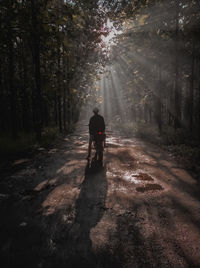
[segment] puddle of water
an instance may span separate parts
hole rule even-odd
[[[135,176],[137,180],[146,181],[153,181],[154,179],[149,175],[145,173],[138,173],[140,174],[136,175]]]
[[[132,183],[138,184],[145,181],[154,181],[154,179],[149,175],[145,173],[140,172],[138,173],[133,173],[129,171],[125,172],[125,173],[117,171],[118,170],[116,170],[112,172],[108,171],[106,173],[108,177],[120,177],[125,180],[129,182],[133,182]]]
[[[153,181],[154,179],[149,175],[145,173],[137,173],[135,174],[128,172],[127,171],[123,177],[124,179],[134,183],[137,184],[141,183],[141,181]]]
[[[138,175],[131,174],[133,173],[126,172],[124,176],[123,175],[123,179],[124,179],[130,182],[137,184],[141,183],[140,182],[136,177]]]
[[[139,192],[154,191],[159,190],[163,190],[162,186],[158,184],[148,184],[143,187],[138,187],[135,189]]]

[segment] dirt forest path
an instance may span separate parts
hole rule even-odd
[[[39,155],[32,161],[11,175],[1,178],[0,185],[0,210],[1,220],[0,227],[1,267],[32,267],[36,268],[73,267],[124,267],[128,268],[143,267],[200,267],[200,190],[199,183],[193,178],[166,153],[156,146],[134,139],[129,139],[114,133],[109,133],[107,141],[108,147],[105,152],[104,163],[104,168],[94,173],[85,172],[88,136],[86,132],[78,132],[67,137],[59,146]],[[20,165],[20,160],[12,165]]]

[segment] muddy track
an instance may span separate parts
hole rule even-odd
[[[57,147],[39,156],[25,167],[1,180],[0,203],[1,222],[0,227],[1,243],[1,267],[52,267],[134,267],[200,267],[200,188],[198,182],[179,165],[166,153],[156,146],[151,145],[135,139],[128,139],[114,133],[108,137],[104,160],[104,168],[95,172],[86,172],[87,134],[83,132],[80,137],[74,134],[68,137]]]

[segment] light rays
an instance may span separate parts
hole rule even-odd
[[[90,110],[91,115],[92,113],[92,107],[97,106],[100,108],[100,113],[104,116],[106,123],[112,122],[114,118],[117,118],[121,120],[125,121],[127,117],[127,107],[123,94],[123,87],[121,82],[122,76],[122,74],[117,70],[115,66],[107,66],[107,70],[105,73],[100,76],[100,80],[97,83],[98,92],[97,93],[97,100],[92,102],[88,103],[88,110]],[[87,114],[88,117],[88,115],[86,112],[85,115]]]
[[[174,55],[171,55],[171,51],[174,51],[175,42],[170,36],[163,36],[155,30],[152,24],[155,24],[156,29],[173,31],[174,23],[171,23],[170,27],[167,25],[169,20],[171,22],[176,14],[173,12],[167,15],[168,10],[172,8],[169,4],[163,2],[159,5],[153,5],[145,10],[132,23],[133,27],[123,31],[117,31],[112,22],[108,19],[104,26],[108,31],[108,35],[102,35],[102,40],[105,44],[107,49],[113,45],[113,39],[117,34],[120,41],[117,46],[110,65],[105,67],[105,72],[100,76],[100,80],[97,82],[99,87],[97,101],[90,102],[88,109],[92,110],[92,107],[98,105],[107,122],[119,115],[123,121],[129,120],[129,114],[131,114],[129,106],[133,105],[137,106],[141,105],[141,109],[145,109],[142,105],[145,106],[145,98],[148,94],[149,99],[152,98],[150,105],[154,105],[154,101],[160,98],[163,105],[168,108],[166,102],[168,102],[168,93],[162,90],[162,84],[167,90],[169,87],[169,81],[173,75],[173,68],[170,69],[169,66],[173,66]],[[153,31],[148,33],[148,37],[146,34],[150,27]],[[132,103],[127,99],[130,94]],[[171,82],[170,87],[175,86]],[[184,6],[178,7],[184,9]],[[122,34],[121,39],[119,34]],[[128,84],[129,80],[132,83]],[[133,28],[137,25],[136,29]],[[178,44],[180,48],[182,46]]]
[[[115,45],[114,44],[114,38],[122,33],[122,31],[121,30],[117,30],[116,27],[115,27],[113,22],[108,18],[106,24],[105,22],[104,29],[105,29],[107,33],[106,35],[102,35],[101,37],[103,45],[102,43],[102,49],[107,51],[111,49],[111,46]]]

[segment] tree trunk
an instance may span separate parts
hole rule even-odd
[[[33,60],[35,75],[35,87],[34,102],[35,122],[35,129],[37,137],[38,142],[39,141],[41,140],[42,122],[42,117],[43,119],[42,112],[42,103],[41,88],[41,84],[40,63],[40,46],[39,27],[37,18],[38,10],[38,1],[36,0],[31,0],[32,22],[32,48]]]
[[[67,105],[66,100],[66,87],[68,87],[68,79],[66,75],[68,69],[69,68],[65,69],[65,66],[67,66],[67,62],[65,61],[64,60],[63,73],[65,73],[64,77],[63,78],[64,82],[63,89],[63,126],[65,134],[67,131],[66,112],[67,112],[66,105]]]
[[[56,126],[58,125],[58,109],[57,98],[57,94],[55,91],[54,98],[54,115],[55,117],[54,118]]]
[[[66,117],[66,85],[64,85],[63,90],[63,122],[64,132],[66,133],[67,132]]]
[[[150,106],[148,108],[149,118],[149,122],[152,123],[152,110]]]
[[[156,107],[155,116],[156,122],[158,126],[159,132],[161,135],[162,129],[162,108],[161,101],[162,101],[161,98],[162,98],[161,89],[162,83],[161,78],[162,80],[161,75],[161,67],[159,64],[158,75],[158,80],[157,93],[155,97],[156,98],[155,102],[156,101],[155,109]]]
[[[195,57],[195,42],[194,37],[193,35],[192,42],[192,57],[191,68],[190,83],[189,100],[189,127],[191,132],[193,132],[193,118],[194,102],[194,73]]]
[[[198,122],[197,120],[198,126],[198,131],[200,135],[200,79],[199,77],[198,86],[198,104],[196,105],[198,105],[197,109],[198,115]],[[200,72],[200,61],[199,63],[199,74]]]
[[[61,96],[62,95],[58,94],[58,117],[59,127],[59,131],[61,134],[63,129],[62,128],[62,109],[61,100]]]
[[[173,90],[175,90],[174,111],[175,115],[174,120],[174,126],[176,130],[180,125],[181,110],[180,109],[180,97],[179,80],[179,53],[178,49],[179,41],[179,1],[176,1],[176,28],[175,45],[175,86],[174,84],[175,89]]]
[[[60,47],[60,42],[58,42],[57,57],[58,61],[57,63],[58,67],[57,78],[58,94],[58,114],[59,130],[61,134],[63,130],[62,123],[62,109],[61,94],[62,96],[61,91],[61,64],[60,60],[61,62]]]
[[[68,87],[67,96],[67,116],[68,126],[68,130],[70,130],[71,124],[71,100],[70,91],[70,87]]]
[[[22,40],[22,51],[21,55],[22,59],[22,81],[23,79],[22,86],[22,91],[23,89],[22,96],[22,113],[23,129],[27,132],[29,132],[31,128],[30,115],[31,114],[30,107],[30,102],[28,90],[28,81],[27,68],[27,64],[25,54],[25,50],[24,45]]]
[[[144,105],[144,120],[146,124],[148,121],[148,116],[147,115],[148,107],[146,103]]]
[[[18,132],[17,125],[17,94],[16,89],[14,86],[14,63],[14,52],[12,36],[12,31],[10,22],[9,21],[8,30],[8,41],[9,55],[8,59],[9,63],[8,70],[8,80],[10,92],[11,113],[11,119],[12,135],[13,139],[16,139],[17,137]],[[12,5],[12,0],[11,3]],[[12,8],[11,6],[10,8]]]
[[[5,90],[5,73],[3,72],[3,68],[4,64],[3,63],[3,58],[1,54],[0,63],[0,94],[0,128],[2,132],[6,130],[7,126],[6,121],[6,117],[5,110],[6,112]]]

